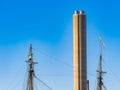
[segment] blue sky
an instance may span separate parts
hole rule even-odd
[[[119,67],[120,60],[119,62],[120,41],[119,43],[120,37],[119,25],[120,18],[119,5],[120,1],[118,0],[78,0],[38,0],[6,0],[2,1],[2,0],[0,2],[0,61],[0,69],[1,73],[0,76],[0,90],[19,90],[23,89],[25,81],[26,76],[25,72],[27,67],[25,62],[28,58],[29,48],[29,44],[32,43],[34,48],[40,52],[33,50],[34,56],[35,61],[39,62],[39,64],[35,66],[36,71],[36,75],[42,80],[48,84],[54,90],[73,90],[73,68],[69,66],[70,65],[73,65],[73,55],[72,50],[73,52],[72,43],[72,17],[75,10],[84,10],[87,16],[87,60],[88,78],[90,81],[90,90],[95,90],[96,84],[95,86],[96,78],[96,70],[98,66],[99,54],[99,35],[102,33],[103,41],[107,47],[103,50],[103,57],[104,61],[103,65],[104,69],[107,73],[104,77],[104,82],[106,87],[110,90],[118,90],[119,86],[120,76]],[[50,56],[50,57],[43,55],[40,51],[44,52]],[[45,86],[41,84],[40,87],[45,90]],[[56,59],[59,59],[64,62],[60,62]],[[35,83],[39,83],[36,79]],[[69,64],[68,66],[65,63]]]

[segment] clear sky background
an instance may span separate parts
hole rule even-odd
[[[34,57],[34,61],[40,62],[35,67],[35,72],[38,77],[47,84],[54,90],[73,90],[73,68],[69,65],[73,65],[73,43],[72,18],[75,10],[84,10],[87,16],[87,72],[88,72],[87,76],[90,81],[90,90],[96,90],[97,75],[96,71],[98,66],[99,58],[99,35],[102,34],[103,40],[106,46],[103,52],[103,60],[104,60],[103,64],[104,70],[108,73],[104,75],[104,83],[107,89],[108,90],[119,90],[120,72],[119,67],[120,69],[120,59],[119,55],[120,47],[120,9],[119,0],[1,0],[0,3],[0,90],[25,90],[24,87],[26,82],[27,75],[26,71],[27,65],[25,62],[28,58],[29,48],[29,44],[32,43],[34,50],[33,49]],[[35,81],[36,90],[50,90],[36,80]]]

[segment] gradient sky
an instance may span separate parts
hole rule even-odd
[[[120,40],[120,10],[119,0],[58,0],[1,0],[0,3],[0,72],[1,70],[0,77],[0,90],[24,90],[25,82],[27,75],[26,71],[27,65],[25,62],[28,58],[29,48],[29,44],[32,43],[34,50],[33,49],[34,57],[35,62],[36,61],[40,63],[35,66],[35,72],[38,77],[43,81],[49,85],[53,90],[73,90],[73,68],[69,65],[73,65],[73,50],[72,46],[73,42],[72,37],[72,17],[75,10],[84,10],[87,16],[87,62],[88,80],[90,80],[90,90],[95,90],[96,88],[97,77],[96,71],[98,66],[99,58],[99,35],[102,34],[103,40],[106,46],[103,52],[103,59],[104,61],[103,65],[104,69],[107,73],[104,77],[104,84],[108,90],[119,90],[120,72],[119,68],[120,68],[119,62]],[[36,87],[41,88],[41,90],[49,90],[47,88],[36,80],[35,81]],[[43,51],[46,55],[39,52]],[[40,90],[40,89],[35,88],[36,90]]]

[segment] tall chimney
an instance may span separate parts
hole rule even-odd
[[[84,12],[85,11],[75,11],[74,15],[73,16],[73,52],[74,56],[73,54],[74,58],[74,90],[87,90],[87,72],[86,57],[86,16]]]

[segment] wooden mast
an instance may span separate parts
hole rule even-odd
[[[26,61],[28,64],[28,81],[26,90],[34,90],[33,83],[33,79],[35,74],[34,73],[34,64],[37,64],[37,62],[33,62],[33,57],[32,48],[32,44],[30,44],[29,58],[28,61]]]
[[[33,90],[33,76],[34,72],[33,65],[33,58],[32,49],[32,45],[30,45],[30,49],[29,58],[29,63],[30,61],[29,66],[29,73],[30,85],[29,87],[31,87],[28,89]]]
[[[98,81],[97,86],[97,90],[102,90],[102,86],[106,89],[102,80],[103,80],[103,74],[107,73],[103,71],[102,68],[102,50],[103,46],[102,37],[100,36],[99,40],[100,38],[100,56],[99,67],[97,71],[98,73],[98,79],[97,77]]]

